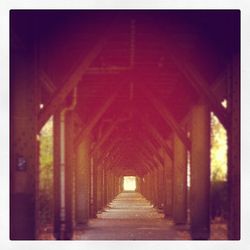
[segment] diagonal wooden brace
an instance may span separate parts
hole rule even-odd
[[[163,103],[150,92],[146,89],[145,88],[141,88],[141,90],[155,108],[159,113],[172,130],[175,131],[182,141],[187,148],[188,149],[192,148],[191,147],[190,141],[187,137],[185,133],[182,129],[178,124],[175,119],[172,115],[167,109]]]

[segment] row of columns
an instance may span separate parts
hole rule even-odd
[[[54,160],[54,195],[55,199],[54,214],[54,235],[56,239],[72,239],[74,228],[79,229],[83,228],[87,225],[89,218],[95,218],[97,213],[103,209],[112,201],[119,191],[119,177],[108,169],[109,163],[102,163],[98,165],[98,156],[101,154],[91,155],[91,149],[92,141],[90,136],[86,136],[78,146],[75,146],[74,141],[76,134],[74,130],[75,126],[74,121],[74,114],[72,110],[65,113],[65,162],[59,162],[63,152],[61,151],[63,141],[60,135],[62,133],[60,130],[59,119],[55,115],[54,122]]]
[[[146,174],[143,178],[142,185],[142,194],[158,208],[163,210],[166,217],[171,217],[176,224],[185,224],[190,220],[191,230],[192,239],[208,239],[210,232],[209,210],[210,176],[210,112],[208,107],[205,102],[201,102],[193,107],[190,126],[191,137],[190,162],[190,167],[191,171],[190,178],[191,183],[189,191],[187,184],[187,159],[188,149],[176,133],[172,134],[172,142],[173,154],[172,159],[163,148],[160,150],[163,161],[162,165],[159,161],[157,166]],[[190,201],[186,200],[190,191]],[[188,211],[190,208],[190,219],[188,219]],[[189,209],[188,204],[191,204]]]
[[[11,115],[10,119],[11,123],[10,130],[11,134],[10,169],[10,239],[15,240],[33,240],[37,238],[39,233],[38,207],[39,169],[39,143],[38,116],[40,109],[40,85],[38,81],[38,75],[35,52],[34,46],[28,46],[25,48],[14,48],[11,54],[11,86],[10,90],[11,102],[10,111]],[[119,192],[119,177],[111,171],[108,171],[109,163],[96,165],[99,155],[91,155],[90,152],[92,141],[90,136],[86,136],[78,146],[74,145],[76,133],[74,118],[74,111],[70,110],[64,112],[62,108],[53,115],[53,142],[54,146],[53,169],[53,183],[54,187],[53,200],[54,218],[53,223],[55,239],[72,239],[74,228],[80,227],[86,225],[88,219],[95,216],[97,212],[102,210]]]

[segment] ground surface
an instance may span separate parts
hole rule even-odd
[[[90,219],[88,225],[83,229],[75,231],[73,239],[76,240],[190,240],[189,225],[177,226],[170,219],[164,218],[164,214],[152,206],[140,193],[134,192],[123,192],[116,197],[103,212],[98,214],[96,219]],[[215,240],[219,240],[226,239],[227,232],[226,225],[218,221],[211,224],[211,235],[210,239]],[[41,234],[40,239],[53,239],[51,235],[48,231],[47,233]]]

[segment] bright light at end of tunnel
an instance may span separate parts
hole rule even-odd
[[[135,191],[136,189],[136,177],[134,176],[124,176],[123,179],[123,190],[126,191]]]

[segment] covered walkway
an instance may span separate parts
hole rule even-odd
[[[93,11],[81,10],[77,11],[13,10],[10,14],[11,41],[10,68],[10,132],[10,239],[15,240],[36,240],[48,229],[48,238],[59,240],[90,239],[178,239],[207,240],[213,237],[213,216],[223,216],[227,229],[227,239],[240,240],[240,12],[236,10],[224,11],[172,11],[168,10],[140,11]],[[227,138],[226,176],[220,188],[220,193],[212,196],[214,184],[211,178],[211,115],[216,117],[226,132]],[[132,176],[136,183],[134,192],[125,192],[124,179]],[[46,138],[49,146],[42,147],[42,131],[48,124],[52,125]],[[47,152],[47,158],[41,160],[43,152]],[[223,211],[218,204],[223,202]]]

